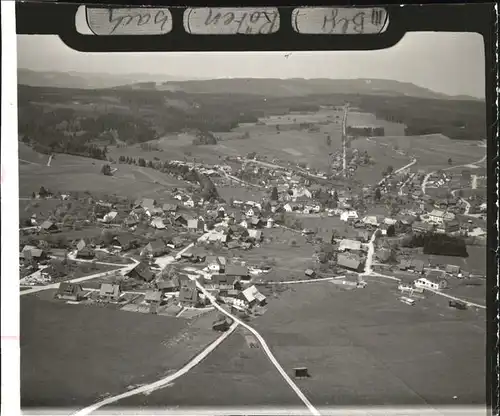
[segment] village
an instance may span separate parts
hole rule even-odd
[[[265,312],[268,300],[277,295],[277,285],[302,280],[326,279],[346,289],[363,288],[367,283],[362,276],[382,274],[400,280],[401,301],[413,306],[416,300],[404,295],[446,290],[449,280],[481,278],[485,276],[453,264],[442,264],[431,261],[416,241],[430,235],[434,237],[435,254],[458,254],[446,251],[458,237],[484,244],[485,201],[478,197],[465,198],[455,192],[480,180],[465,169],[451,173],[441,172],[426,176],[424,172],[411,172],[411,167],[394,171],[390,166],[377,186],[331,186],[326,173],[273,159],[269,164],[264,157],[255,154],[236,158],[229,163],[214,166],[178,161],[169,162],[208,179],[216,187],[223,186],[265,189],[267,196],[259,200],[204,200],[197,190],[173,189],[168,196],[168,202],[147,198],[132,201],[121,197],[96,198],[91,195],[53,194],[42,186],[32,197],[32,208],[44,201],[58,201],[58,208],[48,216],[33,214],[25,220],[20,232],[23,244],[20,251],[21,295],[48,285],[57,285],[55,299],[62,302],[89,304],[106,304],[123,310],[189,318],[214,309],[203,288],[235,315],[249,320]],[[293,247],[298,236],[315,249],[309,267],[287,274],[274,273],[271,260],[249,261],[245,258],[254,248],[265,247],[272,253],[273,233],[286,230],[290,238],[285,243]],[[357,152],[353,152],[347,165],[352,170],[357,163],[370,163],[368,154],[359,159]],[[92,237],[69,239],[63,235],[76,231],[94,230]],[[215,330],[227,330],[232,321],[222,316],[212,324]],[[72,216],[82,205],[90,209],[88,217],[79,219]],[[450,306],[465,308],[467,303],[450,301]],[[430,196],[425,188],[439,191],[441,196]],[[307,220],[315,227],[305,227]]]

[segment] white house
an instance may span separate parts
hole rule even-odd
[[[245,214],[247,217],[251,217],[255,216],[255,212],[253,208],[249,208],[246,212]]]
[[[248,222],[247,220],[243,220],[240,224],[240,226],[244,227],[244,228],[248,229]]]
[[[446,287],[447,283],[446,280],[437,278],[425,277],[415,280],[414,283],[415,287],[419,288],[437,290],[441,289]]]
[[[273,218],[269,218],[267,221],[266,226],[268,228],[273,228],[274,224],[274,220]]]
[[[428,215],[429,221],[440,224],[444,222],[445,221],[451,221],[455,219],[455,214],[451,213],[452,212],[447,212],[440,210],[432,210]]]
[[[286,204],[285,204],[283,208],[284,208],[286,212],[291,212],[293,211],[292,206],[288,203]]]
[[[193,200],[192,199],[188,199],[188,200],[184,202],[184,204],[185,206],[190,208],[194,208],[194,204],[195,205]]]
[[[299,187],[301,188],[294,188],[293,191],[293,198],[295,199],[303,197],[310,198],[312,198],[312,194],[311,193],[308,189],[304,187]]]
[[[371,225],[377,227],[379,224],[378,220],[376,216],[365,216],[362,221],[363,221],[364,224]]]
[[[340,218],[343,221],[347,222],[350,219],[358,219],[358,215],[356,211],[352,210],[347,210],[341,213]]]

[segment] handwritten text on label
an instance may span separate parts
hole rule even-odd
[[[279,28],[279,11],[275,8],[191,8],[186,11],[184,15],[184,27],[187,32],[191,34],[215,35],[248,34],[270,34],[276,32]]]
[[[172,20],[170,11],[165,8],[87,8],[86,11],[88,25],[92,32],[97,35],[162,35],[170,32],[172,28]]]
[[[384,32],[386,30],[388,18],[387,12],[381,8],[299,8],[292,11],[292,24],[296,32],[304,34],[375,34]]]

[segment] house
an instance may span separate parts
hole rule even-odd
[[[223,273],[225,268],[226,262],[226,261],[225,257],[217,256],[208,256],[206,259],[207,266],[210,272]]]
[[[157,311],[157,307],[161,305],[163,293],[161,291],[157,290],[148,290],[145,294],[144,301],[150,305],[150,312],[152,313],[156,313]]]
[[[104,300],[111,301],[117,301],[120,299],[121,295],[121,289],[119,284],[103,283],[102,283],[100,288],[99,297],[100,298]]]
[[[221,290],[229,290],[234,289],[234,285],[237,280],[235,276],[230,276],[223,274],[214,274],[216,275],[212,275],[212,277],[211,281],[215,288]]]
[[[194,231],[203,231],[205,227],[205,224],[203,220],[201,219],[190,219],[189,221],[188,219],[187,225],[188,229]]]
[[[196,288],[195,287],[181,286],[179,293],[179,302],[184,305],[191,306],[195,306],[198,302],[198,292]]]
[[[340,216],[340,219],[345,222],[350,221],[348,220],[358,219],[358,215],[356,211],[352,210],[347,210],[343,212],[342,212]]]
[[[257,304],[263,306],[266,302],[266,297],[258,291],[258,289],[253,285],[252,285],[241,292],[239,298],[245,302],[249,307],[251,307]]]
[[[181,214],[177,214],[174,219],[174,222],[178,224],[178,225],[182,225],[186,226],[188,224],[188,220],[185,216]]]
[[[435,223],[439,224],[444,222],[445,214],[445,212],[441,210],[432,210],[428,215],[430,221]]]
[[[145,198],[141,201],[141,207],[146,210],[151,210],[155,208],[157,201],[153,199]]]
[[[412,231],[416,233],[426,233],[431,231],[434,229],[433,225],[429,224],[425,222],[419,221],[415,221],[412,225]]]
[[[258,242],[262,241],[263,237],[262,232],[261,230],[249,229],[248,232],[248,238]]]
[[[126,273],[126,276],[138,280],[143,280],[147,282],[149,282],[153,280],[155,276],[153,272],[152,272],[147,264],[143,262],[139,262],[141,263],[136,264],[131,270]]]
[[[113,247],[117,249],[122,249],[120,250],[125,251],[135,247],[136,242],[136,238],[132,235],[128,234],[120,234],[122,235],[115,236],[113,239],[112,243],[111,243]]]
[[[162,209],[160,208],[153,208],[151,209],[146,209],[145,211],[148,216],[153,217],[161,217],[164,213]]]
[[[445,272],[449,274],[456,275],[458,275],[460,272],[460,266],[448,264],[447,266],[446,264]]]
[[[164,205],[163,203],[162,210],[166,213],[171,214],[175,214],[178,208],[179,207],[175,204],[171,204],[165,203]]]
[[[46,252],[43,250],[33,246],[27,245],[25,246],[24,246],[20,254],[20,258],[27,260],[29,260],[33,259],[37,261],[39,261],[43,260],[47,258]]]
[[[83,239],[82,239],[77,243],[76,247],[78,251],[79,251],[86,247],[87,246],[87,242]]]
[[[180,286],[180,284],[178,278],[174,276],[173,278],[157,282],[156,285],[157,289],[163,292],[174,292],[179,290]]]
[[[361,262],[359,258],[359,257],[346,254],[339,254],[337,257],[337,265],[344,268],[358,272],[360,271],[361,267]]]
[[[138,218],[137,218],[134,216],[128,216],[124,221],[124,225],[127,227],[133,227],[137,225],[139,223]]]
[[[110,223],[115,222],[118,214],[118,212],[114,211],[110,211],[112,212],[107,213],[104,217],[102,221],[102,222],[106,223]]]
[[[166,227],[164,222],[162,218],[157,217],[153,219],[150,224],[151,226],[152,227],[156,229],[165,229]]]
[[[66,268],[62,262],[60,261],[55,260],[51,260],[50,265],[42,270],[41,272],[42,276],[46,276],[50,278],[52,281],[57,280],[62,278],[66,276],[67,274]]]
[[[44,221],[40,226],[42,231],[52,233],[52,232],[56,232],[58,231],[58,227],[57,226],[54,222],[50,221]]]
[[[275,222],[273,218],[268,218],[266,224],[266,228],[273,228],[274,226],[274,222]]]
[[[362,246],[360,241],[345,239],[343,239],[339,244],[338,252],[345,252],[346,250],[351,251],[360,251]]]
[[[250,274],[247,267],[237,265],[233,264],[227,264],[226,267],[225,273],[227,276],[234,277],[239,280],[240,279],[244,279],[248,280],[250,278]]]
[[[146,245],[143,250],[142,249],[141,255],[148,255],[153,257],[157,257],[167,253],[168,249],[163,241],[164,240],[159,239],[151,242]]]
[[[304,272],[307,277],[311,279],[316,277],[316,274],[314,270],[310,269],[306,269],[305,272]]]
[[[289,203],[288,203],[283,206],[283,207],[286,212],[292,212],[293,210],[292,205]]]
[[[193,199],[190,198],[184,202],[184,206],[188,207],[189,208],[194,208],[195,203]]]
[[[232,324],[232,320],[224,315],[220,317],[220,318],[213,322],[212,326],[213,330],[221,332],[225,332],[226,331],[230,328]]]
[[[362,222],[366,225],[375,226],[373,227],[378,227],[379,223],[377,216],[365,216],[362,220]]]
[[[363,242],[368,242],[371,238],[371,233],[365,230],[361,230],[359,231],[358,232],[358,238]]]
[[[385,263],[391,258],[391,250],[390,250],[386,248],[382,248],[375,253],[376,257],[380,262]]]
[[[94,250],[88,247],[84,247],[83,249],[77,251],[76,257],[79,258],[87,259],[91,259],[94,258],[95,254]]]
[[[263,224],[263,222],[261,218],[257,217],[252,217],[249,222],[249,225],[254,228],[262,228]]]
[[[254,217],[256,213],[253,207],[249,208],[245,213],[245,215],[249,218]]]
[[[434,276],[429,276],[421,278],[420,278],[414,281],[414,283],[415,287],[420,288],[426,289],[437,290],[445,288],[447,285],[447,283],[445,279],[433,277]]]
[[[238,224],[242,227],[246,229],[250,228],[249,227],[249,224],[247,220],[245,219],[243,220]]]
[[[82,286],[78,284],[72,283],[62,282],[64,283],[60,283],[58,290],[55,296],[58,299],[72,301],[81,301],[84,297],[84,292]]]

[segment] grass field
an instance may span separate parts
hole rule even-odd
[[[113,165],[118,169],[113,176],[106,176],[100,173],[101,166],[107,162],[87,158],[63,154],[57,154],[50,166],[46,166],[47,157],[44,164],[24,164],[19,166],[19,197],[30,197],[33,192],[37,192],[40,186],[44,186],[54,192],[58,191],[63,192],[77,191],[81,192],[88,191],[92,193],[115,193],[122,196],[139,197],[152,197],[159,198],[164,194],[166,189],[185,186],[185,183],[162,173],[149,168],[127,165]],[[26,153],[30,154],[35,152],[23,145],[20,145],[20,159],[24,158]]]
[[[206,345],[213,341],[217,335],[210,327],[215,316],[208,314],[191,323],[186,320],[146,314],[128,312],[93,306],[69,305],[62,302],[48,302],[54,296],[52,292],[21,297],[21,407],[86,407],[104,395],[122,393],[132,386],[155,381],[169,372],[179,368]]]
[[[201,407],[272,406],[301,406],[302,404],[271,363],[261,348],[250,348],[242,335],[242,330],[238,330],[201,363],[190,372],[167,387],[156,391],[147,396],[141,395],[131,397],[118,402],[116,406],[125,407],[160,407],[165,410],[181,406],[190,407]],[[111,406],[102,410],[112,410]]]
[[[271,346],[277,358],[286,370],[300,365],[308,367],[312,378],[298,382],[315,405],[415,405],[427,403],[434,404],[468,404],[485,403],[485,314],[475,310],[457,311],[447,307],[447,300],[436,296],[420,301],[413,308],[397,301],[396,284],[390,280],[377,283],[371,283],[364,289],[344,291],[329,283],[309,285],[302,285],[294,291],[287,291],[270,303],[267,314],[252,322]]]

